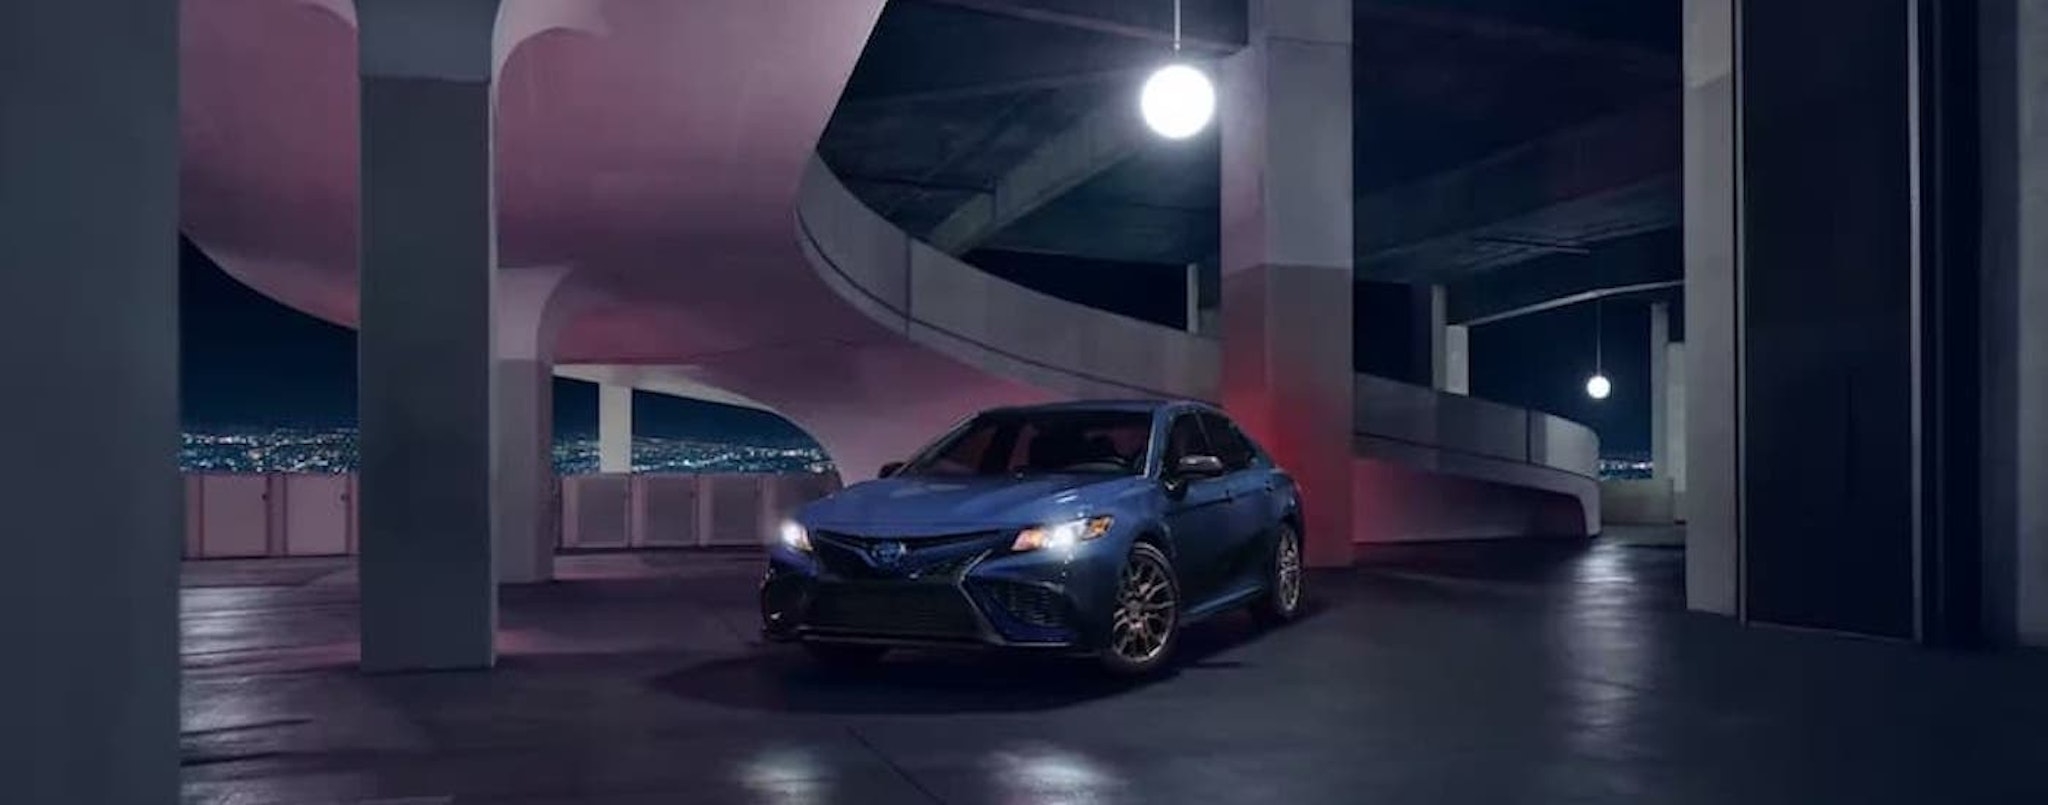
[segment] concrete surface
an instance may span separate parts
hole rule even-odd
[[[760,560],[732,552],[565,556],[556,583],[505,594],[498,671],[365,677],[354,666],[354,590],[345,561],[187,564],[184,598],[184,801],[188,803],[439,802],[767,803],[1319,802],[2001,803],[2043,801],[2048,785],[2031,761],[2048,755],[2048,656],[1927,653],[1901,644],[1743,627],[1684,613],[1678,550],[1577,543],[1415,547],[1362,552],[1366,567],[1313,577],[1313,614],[1290,628],[1264,634],[1232,615],[1193,630],[1171,675],[1140,685],[1109,684],[1066,662],[971,655],[904,656],[871,676],[829,677],[786,648],[755,645],[751,595]]]

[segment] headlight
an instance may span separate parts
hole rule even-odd
[[[798,523],[792,520],[784,520],[779,527],[779,536],[782,544],[797,551],[808,553],[813,549],[806,529]]]
[[[1082,541],[1095,539],[1108,532],[1113,521],[1111,516],[1099,516],[1026,529],[1018,534],[1012,545],[1012,551],[1028,551],[1049,548],[1069,548]]]

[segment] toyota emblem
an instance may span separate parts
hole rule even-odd
[[[877,543],[871,550],[872,557],[879,563],[885,565],[894,565],[904,557],[907,552],[907,548],[902,542],[894,541]]]

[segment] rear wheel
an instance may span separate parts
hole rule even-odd
[[[1101,661],[1110,672],[1123,675],[1140,675],[1152,672],[1163,666],[1170,656],[1177,636],[1179,601],[1177,580],[1167,557],[1153,545],[1138,543],[1133,548],[1120,574],[1116,603],[1108,643],[1101,653]]]
[[[1251,607],[1252,614],[1263,623],[1274,625],[1293,620],[1299,614],[1303,590],[1303,572],[1302,547],[1299,533],[1290,525],[1282,524],[1277,535],[1274,552],[1269,568],[1268,591]]]
[[[813,660],[823,666],[841,669],[865,668],[875,665],[889,650],[885,646],[861,644],[804,642],[803,647]]]

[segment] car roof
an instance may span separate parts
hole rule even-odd
[[[1212,410],[1219,410],[1208,403],[1183,399],[1106,399],[1102,400],[1079,400],[992,409],[992,412],[1019,413],[1041,411],[1109,411],[1147,413],[1190,407]]]

